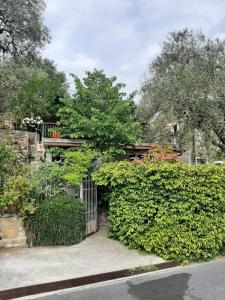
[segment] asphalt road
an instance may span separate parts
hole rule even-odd
[[[104,283],[67,290],[48,295],[36,296],[35,299],[50,300],[120,300],[118,299],[132,300],[136,299],[141,300],[180,300],[184,299],[205,300],[225,300],[225,259],[221,259],[207,263],[204,263],[196,265],[192,265],[154,272],[131,277]],[[34,299],[30,298],[26,297],[26,299]]]

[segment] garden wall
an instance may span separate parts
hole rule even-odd
[[[9,215],[5,215],[0,217],[0,248],[22,247],[27,247],[25,233],[22,220],[20,219],[16,216]]]
[[[29,160],[39,163],[41,154],[37,153],[37,146],[36,133],[31,132],[14,130],[4,129],[0,129],[0,143],[4,140],[9,138],[12,142],[13,146],[17,153],[17,162],[18,164]]]

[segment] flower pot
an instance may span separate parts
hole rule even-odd
[[[51,137],[54,138],[60,138],[61,135],[60,132],[56,131],[52,131],[50,134]]]

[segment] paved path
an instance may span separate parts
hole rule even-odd
[[[207,263],[176,268],[155,272],[114,281],[108,283],[104,283],[82,287],[50,294],[23,298],[24,299],[55,300],[130,300],[215,300],[225,300],[225,258]]]
[[[101,229],[98,233],[92,235],[77,245],[66,247],[39,247],[23,249],[0,250],[0,290],[54,281],[78,277],[113,271],[140,266],[160,263],[165,261],[154,255],[142,255],[135,251],[126,249],[122,243],[107,238],[105,230]]]

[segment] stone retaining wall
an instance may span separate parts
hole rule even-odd
[[[10,139],[12,142],[12,144],[17,153],[17,163],[23,162],[28,160],[29,156],[29,145],[35,144],[36,138],[36,134],[31,132],[5,129],[0,129],[0,143],[4,141],[6,139]]]
[[[24,229],[22,220],[15,215],[4,215],[0,217],[0,248],[21,247],[27,247],[26,241],[26,237]]]

